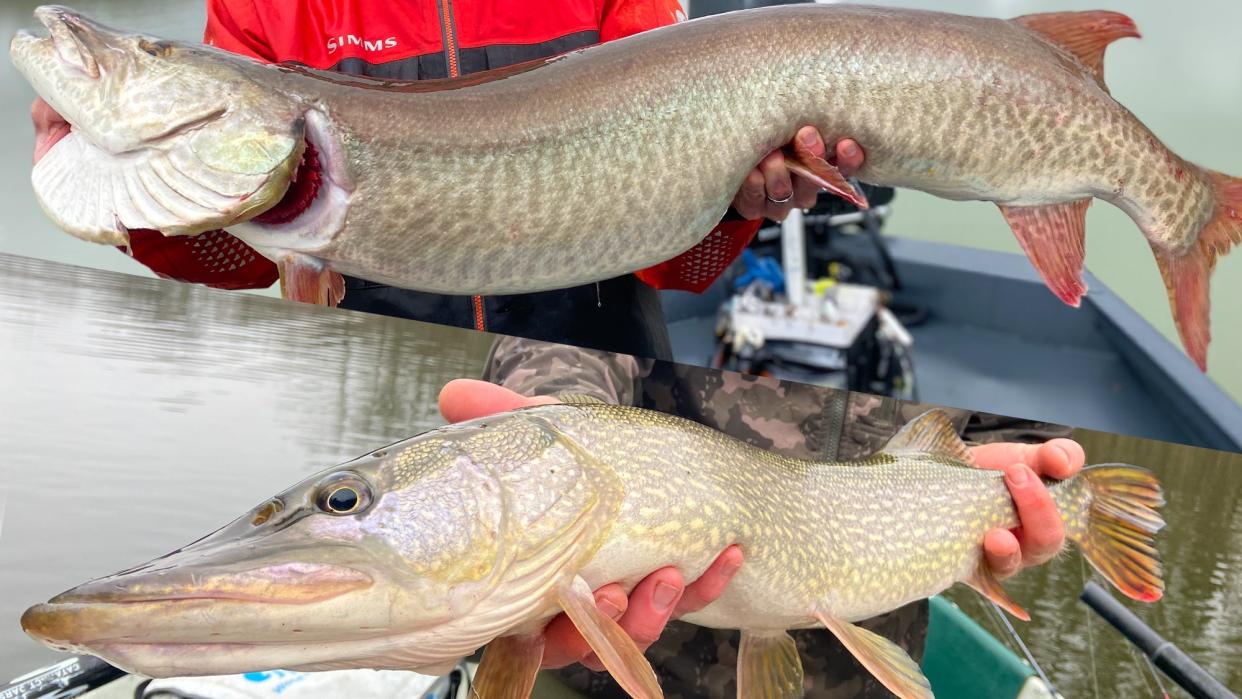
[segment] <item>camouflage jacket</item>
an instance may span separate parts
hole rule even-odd
[[[946,410],[966,440],[976,443],[1007,441],[1035,442],[1070,435],[1069,427],[1028,421],[839,390],[517,338],[499,336],[492,348],[483,378],[526,395],[584,394],[612,403],[637,405],[676,414],[708,425],[755,445],[804,459],[860,460],[883,447],[902,425],[934,406]],[[736,697],[735,673],[738,633],[673,622],[647,653],[669,699]],[[809,698],[891,697],[826,630],[792,631],[801,652]],[[920,601],[861,624],[896,641],[917,660],[921,660],[928,616],[926,601]],[[578,665],[561,671],[562,682],[592,697],[627,697],[606,673],[592,673]]]

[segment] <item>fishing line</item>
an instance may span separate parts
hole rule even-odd
[[[1084,606],[1084,612],[1087,628],[1089,657],[1094,690],[1094,695],[1097,699],[1100,696],[1095,654],[1095,648],[1091,615],[1091,610]],[[1080,587],[1084,586],[1087,578],[1085,570],[1085,564],[1082,556],[1079,556],[1080,578]]]
[[[989,600],[994,612],[1000,619],[1004,626],[1020,648],[1027,661],[1032,667],[1040,678],[1054,695],[1057,694],[1055,687],[1026,645],[1001,608],[996,603]]]

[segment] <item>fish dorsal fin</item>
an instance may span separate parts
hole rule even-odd
[[[1083,12],[1063,12],[1034,14],[1017,17],[1013,21],[1043,36],[1072,54],[1085,66],[1092,71],[1100,84],[1104,85],[1103,70],[1105,49],[1114,41],[1128,37],[1139,38],[1140,34],[1133,20],[1122,13],[1106,11],[1087,11]]]
[[[890,440],[882,452],[894,456],[901,455],[922,454],[947,457],[967,465],[974,465],[974,461],[968,446],[962,441],[947,414],[940,410],[929,410],[907,424]]]

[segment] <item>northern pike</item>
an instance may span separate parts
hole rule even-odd
[[[928,682],[912,659],[895,644],[854,623],[965,582],[1024,619],[1026,615],[992,575],[981,555],[985,531],[1018,524],[1002,472],[972,467],[970,452],[942,411],[930,411],[906,426],[878,454],[858,463],[813,462],[780,456],[686,419],[636,408],[578,402],[524,409],[433,430],[313,475],[203,539],[143,565],[81,585],[27,610],[21,621],[27,633],[54,647],[97,655],[122,668],[150,676],[221,674],[274,669],[392,668],[439,674],[486,643],[476,685],[482,698],[528,696],[542,657],[542,628],[563,610],[619,683],[634,697],[662,697],[652,666],[618,625],[596,608],[591,589],[618,580],[627,590],[652,571],[672,564],[693,580],[730,544],[740,545],[746,561],[719,599],[684,619],[698,625],[742,630],[737,686],[741,697],[800,697],[803,691],[802,663],[788,630],[825,626],[890,690],[902,697],[930,697]],[[1160,486],[1149,472],[1126,465],[1103,465],[1049,486],[1067,533],[1094,568],[1130,597],[1150,602],[1163,596],[1162,571],[1153,535],[1162,527]]]
[[[327,74],[287,65],[267,65],[216,49],[108,29],[68,9],[48,6],[35,11],[52,36],[17,35],[10,46],[14,64],[73,128],[33,169],[36,198],[59,227],[85,240],[124,246],[133,228],[187,236],[223,227],[281,266],[286,296],[334,304],[344,291],[338,272],[404,288],[451,294],[521,293],[567,287],[645,269],[695,247],[721,219],[747,174],[766,153],[787,145],[799,127],[814,124],[829,143],[852,136],[867,154],[858,178],[871,183],[918,189],[947,199],[995,201],[1047,286],[1066,303],[1078,305],[1083,295],[1084,216],[1094,197],[1120,207],[1136,222],[1153,248],[1186,352],[1204,369],[1209,341],[1209,277],[1217,258],[1242,239],[1242,181],[1193,165],[1174,154],[1108,91],[1102,78],[1105,48],[1116,39],[1139,36],[1133,20],[1114,11],[1051,13],[1001,20],[922,11],[833,4],[758,8],[684,22],[545,60],[453,80],[406,83]],[[865,197],[828,162],[790,146],[786,159],[795,172],[865,208]]]

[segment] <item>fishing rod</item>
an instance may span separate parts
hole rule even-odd
[[[1155,666],[1196,699],[1239,699],[1236,695],[1217,680],[1175,645],[1165,639],[1118,601],[1105,589],[1093,581],[1087,581],[1080,599],[1115,628],[1149,658]]]

